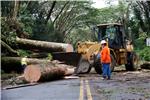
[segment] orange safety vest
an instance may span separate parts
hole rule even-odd
[[[100,53],[101,57],[101,62],[104,63],[111,63],[110,53],[110,49],[106,46],[103,48],[102,49]]]

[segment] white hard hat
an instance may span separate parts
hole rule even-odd
[[[106,44],[106,42],[107,41],[103,40],[102,39],[101,44]]]

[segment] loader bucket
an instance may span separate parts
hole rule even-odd
[[[73,65],[74,67],[78,67],[79,65],[79,63],[81,58],[81,54],[76,52],[54,52],[53,54],[52,52],[53,60],[58,60],[64,63],[69,65]]]

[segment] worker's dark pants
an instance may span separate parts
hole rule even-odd
[[[21,70],[23,73],[25,68],[26,68],[26,64],[23,64]]]
[[[103,78],[106,78],[110,79],[111,77],[111,72],[110,63],[102,63],[102,68],[103,74]]]

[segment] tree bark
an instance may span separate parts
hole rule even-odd
[[[33,82],[37,82],[41,81],[39,82],[49,81],[62,78],[63,77],[67,75],[70,75],[74,73],[74,68],[70,67],[72,66],[61,64],[50,64],[52,65],[48,64],[34,64],[36,65],[31,65],[27,66],[24,72],[24,76],[25,80],[31,83]]]
[[[41,81],[41,82],[46,81],[48,81],[61,78],[64,76],[67,70],[67,68],[59,66],[45,65],[46,66],[41,65],[37,64],[39,65],[31,65],[27,66],[24,72],[24,74],[25,80],[32,83],[32,82],[36,82]]]
[[[21,59],[23,58],[19,57],[2,57],[1,60],[1,66],[2,64],[1,69],[4,70],[5,72],[18,71],[16,72],[21,72]],[[54,62],[54,63],[49,60],[43,59],[29,58],[28,57],[26,61],[28,65],[33,64],[38,64],[42,63],[43,64],[48,63],[49,64],[62,63],[60,62]]]
[[[14,3],[14,8],[13,15],[13,19],[16,20],[17,14],[18,13],[19,1],[15,0]]]
[[[11,63],[20,63],[21,64],[20,62],[21,62],[22,57],[2,57],[2,61],[4,61],[5,62],[6,61],[6,63],[11,64]],[[38,64],[38,63],[43,63],[46,62],[49,63],[52,62],[50,60],[46,60],[46,59],[27,58],[26,62],[27,62],[27,64]],[[8,62],[7,62],[8,61]]]
[[[73,46],[69,44],[62,43],[50,42],[40,41],[27,39],[18,38],[17,36],[16,40],[20,47],[21,48],[28,49],[32,50],[30,49],[36,49],[47,52],[73,52]]]
[[[31,66],[31,70],[30,68],[27,68],[31,65],[32,65],[34,66],[33,69],[33,74],[34,73],[34,69],[35,69],[35,73],[39,68],[38,67],[43,68],[45,69],[40,69],[41,71],[39,72],[37,73],[41,73],[42,72],[42,75],[44,72],[43,71],[49,71],[48,72],[48,73],[46,72],[46,75],[48,74],[48,75],[52,75],[52,77],[50,77],[50,80],[54,78],[55,79],[57,78],[57,74],[58,74],[59,77],[58,77],[59,78],[65,75],[70,75],[74,73],[74,69],[73,66],[67,65],[62,62],[56,60],[52,61],[45,59],[28,58],[26,59],[27,65],[30,65],[26,68],[29,70],[26,71],[24,72],[26,73],[30,73],[30,72],[27,71],[30,70],[31,72],[32,70],[32,66]],[[10,72],[13,71],[20,72],[22,71],[21,64],[21,59],[23,58],[19,57],[2,57],[1,60],[1,65],[3,66],[0,68],[6,72]],[[40,80],[45,81],[49,80],[49,77],[48,79],[45,76],[45,74],[44,75],[45,79],[46,78],[46,79],[43,80],[43,78]],[[33,77],[34,75],[32,76],[32,72],[31,74],[31,77]],[[35,68],[36,66],[37,68]],[[34,74],[36,75],[38,74]],[[48,67],[48,70],[47,69]],[[56,78],[55,77],[56,75]]]

